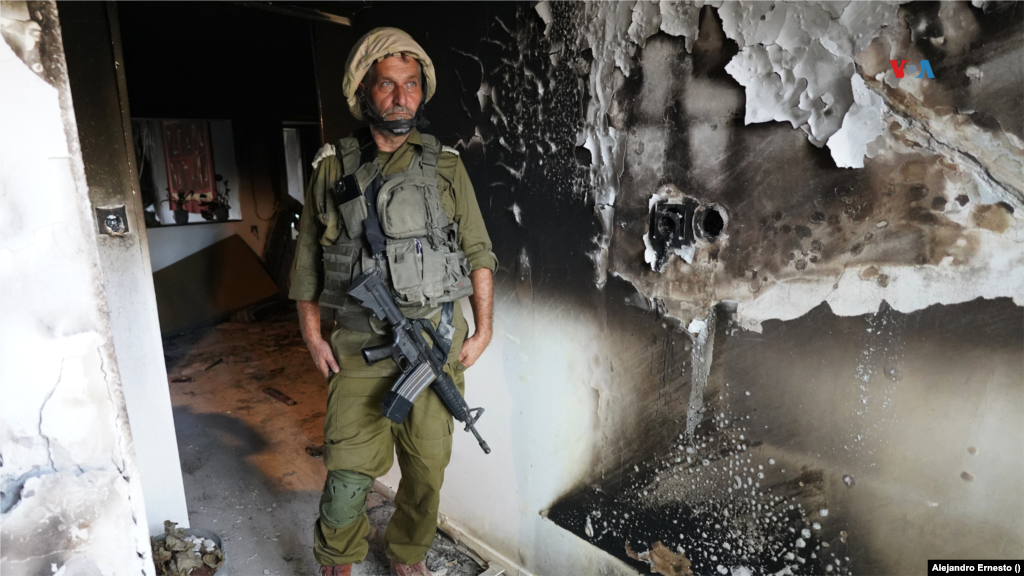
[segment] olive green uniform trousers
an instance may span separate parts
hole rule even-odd
[[[342,372],[330,379],[325,424],[324,464],[329,471],[356,472],[374,480],[391,470],[396,451],[402,476],[395,499],[396,510],[384,534],[386,555],[392,560],[408,565],[422,561],[434,538],[444,471],[450,460],[454,419],[431,388],[421,393],[405,421],[399,425],[381,415],[381,402],[396,380],[397,376],[350,376],[344,366],[353,364],[347,352],[385,343],[387,339],[378,335],[339,330],[332,335],[332,344],[342,365]],[[361,562],[368,552],[369,523],[364,506],[355,521],[341,528],[334,527],[325,522],[322,513],[315,523],[314,555],[321,565],[336,565]],[[457,310],[452,348],[445,369],[461,393],[465,390],[464,368],[457,358],[468,328],[460,310]],[[389,359],[382,362],[393,365]]]

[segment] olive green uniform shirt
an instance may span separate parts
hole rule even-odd
[[[289,294],[289,298],[299,301],[318,301],[324,284],[323,247],[333,244],[342,232],[343,224],[338,216],[330,191],[344,173],[342,159],[334,154],[321,157],[307,188],[301,219]],[[442,205],[450,220],[458,224],[458,242],[474,270],[485,268],[496,271],[497,263],[472,185],[462,161],[457,154],[446,151],[441,153],[436,169]],[[360,352],[362,348],[386,343],[390,341],[384,334],[355,331],[338,326],[332,335],[331,341],[343,375],[373,377],[397,374],[397,368],[393,362],[383,361],[371,367],[365,365]],[[386,176],[408,169],[418,147],[422,151],[422,139],[419,131],[414,129],[405,143],[393,153],[379,152],[382,176]],[[466,323],[457,302],[454,323],[458,335],[465,337]],[[461,337],[453,340],[448,362],[456,360],[461,346]]]

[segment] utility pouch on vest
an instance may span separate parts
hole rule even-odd
[[[395,238],[428,237],[433,230],[447,224],[448,219],[441,204],[437,189],[436,176],[417,176],[387,179],[378,194],[377,205],[383,231],[390,237]]]
[[[444,268],[446,276],[441,282],[444,286],[445,300],[453,301],[473,294],[473,288],[469,276],[472,270],[469,260],[461,250],[454,251],[444,250]],[[444,229],[447,239],[445,246],[458,246],[458,226],[455,222]]]
[[[416,237],[390,241],[387,248],[387,263],[385,275],[390,277],[397,301],[400,306],[417,305],[435,306],[440,303],[453,301],[472,294],[472,285],[468,276],[471,270],[468,258],[460,251],[451,251],[450,246],[457,245],[454,240],[457,236],[457,224],[453,223],[441,231],[452,238],[452,243],[439,243],[436,248],[426,241]]]
[[[436,306],[445,294],[444,256],[441,252],[419,238],[409,238],[390,241],[387,248],[387,266],[398,305],[425,305]]]
[[[345,176],[335,184],[333,189],[337,206],[344,224],[346,234],[353,239],[362,237],[364,232],[363,223],[367,216],[366,202],[354,173]]]
[[[325,276],[324,290],[331,293],[345,293],[353,278],[362,272],[363,268],[361,258],[361,246],[357,244],[337,244],[324,250],[323,256],[324,260]]]

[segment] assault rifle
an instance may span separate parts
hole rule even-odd
[[[382,402],[382,415],[399,424],[403,422],[411,409],[416,398],[427,386],[431,386],[453,417],[466,425],[465,430],[472,432],[485,454],[490,454],[490,448],[474,427],[483,412],[483,408],[470,409],[450,378],[443,370],[449,351],[428,319],[408,319],[401,311],[387,287],[383,283],[380,270],[374,267],[365,271],[355,279],[348,292],[379,319],[389,323],[393,332],[393,343],[362,349],[362,356],[369,366],[386,358],[391,358],[403,373]],[[426,331],[433,341],[433,346],[427,344],[420,330]]]

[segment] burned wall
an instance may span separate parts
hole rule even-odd
[[[830,573],[899,574],[920,573],[927,560],[936,556],[1010,558],[1020,554],[1024,500],[1016,487],[1024,471],[1022,434],[1024,399],[1020,386],[1023,313],[1007,298],[928,308],[905,315],[885,305],[875,314],[841,317],[822,304],[797,320],[765,322],[763,333],[719,330],[705,396],[707,413],[691,436],[680,426],[674,447],[662,449],[628,472],[623,482],[575,491],[554,505],[549,516],[581,537],[623,557],[662,546],[688,561],[694,574],[722,573]],[[664,563],[654,562],[652,567],[674,574]]]
[[[91,210],[55,5],[51,2],[3,2],[3,40],[0,44],[0,179],[3,191],[0,232],[0,278],[4,293],[0,305],[0,382],[3,398],[0,427],[0,478],[2,489],[0,570],[5,574],[153,574],[146,515],[113,340],[96,241],[97,228]]]
[[[929,553],[954,548],[966,556],[1012,557],[1024,547],[1020,499],[1010,486],[1021,478],[1020,433],[989,439],[999,446],[992,468],[1015,480],[997,480],[990,501],[980,501],[952,439],[926,423],[938,404],[950,429],[976,430],[993,417],[1007,430],[1020,430],[1019,412],[994,408],[1000,397],[1015,407],[1021,404],[1019,372],[1021,280],[1020,217],[1024,149],[1018,136],[1022,79],[1020,67],[985,85],[979,71],[1022,56],[1024,35],[1019,5],[842,3],[824,7],[781,3],[717,3],[713,6],[639,2],[631,6],[587,4],[574,16],[581,46],[592,52],[585,116],[577,141],[598,161],[589,167],[595,216],[602,228],[593,248],[598,287],[615,275],[638,288],[636,303],[673,318],[694,338],[689,407],[674,446],[626,471],[633,481],[607,481],[575,490],[552,508],[551,517],[592,541],[661,573],[777,571],[904,573],[920,570]],[[926,365],[950,340],[918,312],[970,301],[944,310],[945,322],[989,330],[992,318],[1014,318],[1000,345],[980,349],[984,392],[960,385],[963,374],[948,367],[899,377],[895,359]],[[867,334],[910,322],[921,331],[873,336],[863,349],[837,344],[825,351],[816,344],[842,328],[842,317],[869,314]],[[929,514],[958,529],[925,537],[909,525],[900,544],[888,544],[895,516],[922,523]],[[731,338],[772,342],[755,368],[745,365]],[[768,406],[742,401],[761,382],[776,402]],[[799,327],[753,337],[769,319],[797,322]],[[889,60],[918,62],[916,70],[897,79]],[[853,491],[852,467],[866,471],[872,487]],[[821,357],[832,367],[858,362],[848,374],[822,369]],[[839,404],[856,407],[857,422],[835,413]],[[863,452],[889,452],[885,458],[854,464]],[[697,367],[710,356],[711,366],[706,382]],[[767,462],[789,462],[787,476]],[[980,93],[1002,93],[999,104]]]
[[[433,58],[438,74],[438,91],[427,105],[428,132],[459,151],[472,180],[500,263],[497,276],[495,334],[489,350],[467,374],[467,402],[488,409],[479,428],[495,451],[486,457],[459,432],[442,499],[442,520],[447,530],[470,539],[513,573],[633,573],[631,568],[547,520],[544,513],[557,497],[595,473],[619,473],[644,457],[633,445],[638,423],[652,440],[670,435],[680,412],[686,410],[690,339],[663,326],[650,313],[625,303],[638,296],[634,287],[614,278],[605,290],[596,289],[590,248],[599,228],[588,200],[587,183],[576,146],[585,89],[586,56],[574,47],[574,30],[564,22],[550,33],[562,39],[564,54],[551,48],[544,20],[527,3],[389,4],[372,5],[354,15],[351,37],[318,35],[317,56],[319,70],[339,69],[351,44],[372,27],[390,25],[409,31]],[[333,82],[320,83],[324,119],[335,118],[335,125],[324,124],[327,137],[342,136],[347,112]],[[665,389],[619,390],[612,380],[617,376],[665,383]],[[400,477],[397,468],[380,480],[394,490]],[[451,11],[459,13],[458,25],[452,25]],[[576,10],[567,3],[553,10]],[[623,343],[621,334],[636,336]]]
[[[615,181],[608,202],[621,226],[609,226],[608,270],[631,281],[647,297],[663,301],[672,315],[686,322],[704,315],[711,304],[725,300],[738,301],[737,320],[755,330],[764,318],[795,318],[824,300],[842,315],[873,311],[883,299],[904,313],[932,303],[1005,295],[1021,300],[1015,210],[1020,207],[1024,153],[1020,139],[994,118],[1015,116],[1006,110],[1019,98],[1019,86],[1000,78],[990,90],[1009,95],[992,113],[977,111],[966,68],[977,69],[982,60],[1020,56],[1019,6],[994,6],[987,14],[978,9],[944,10],[951,39],[957,26],[971,28],[972,39],[946,42],[940,31],[925,36],[909,31],[928,24],[926,9],[854,2],[834,15],[814,6],[731,3],[700,12],[701,26],[674,37],[656,26],[658,11],[620,16],[620,38],[647,21],[645,46],[630,41],[625,48],[604,46],[612,72],[593,90],[604,90],[606,105],[591,103],[590,120],[579,138],[604,140],[612,160],[594,171],[593,182]],[[673,203],[656,195],[663,186],[723,210],[729,221],[715,242],[696,237],[691,254],[668,259],[661,271],[635,257],[643,249],[651,264],[650,223],[643,213],[653,212],[652,204]],[[917,61],[932,58],[936,79],[895,78],[888,59]],[[631,66],[617,66],[615,56],[637,50]],[[989,213],[1003,224],[979,226]],[[693,55],[674,60],[692,43]],[[870,288],[859,276],[882,280]],[[786,122],[800,131],[783,129],[772,120]],[[607,249],[599,245],[596,254],[600,263]],[[611,11],[591,20],[609,22]],[[836,28],[852,18],[858,26]],[[930,16],[941,29],[941,16]]]

